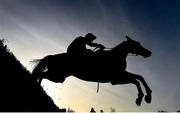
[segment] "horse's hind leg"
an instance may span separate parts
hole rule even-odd
[[[145,88],[147,95],[145,96],[145,100],[147,103],[151,103],[151,99],[152,99],[151,95],[152,91],[147,84],[143,77],[139,75],[134,74],[135,79],[139,80],[140,81],[141,81]]]

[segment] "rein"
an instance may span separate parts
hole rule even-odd
[[[139,56],[136,54],[130,54],[127,56]]]

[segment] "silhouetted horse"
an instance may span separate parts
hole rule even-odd
[[[46,78],[52,81],[57,82],[62,82],[66,79],[65,78],[71,75],[72,75],[86,81],[99,82],[104,83],[109,82],[113,85],[118,84],[127,84],[131,83],[136,85],[138,90],[138,97],[136,100],[136,104],[140,106],[144,95],[140,85],[140,81],[144,86],[147,94],[145,97],[145,101],[148,103],[152,102],[151,101],[151,90],[148,86],[143,77],[139,75],[130,73],[126,71],[126,58],[128,55],[128,53],[144,56],[145,58],[150,56],[151,52],[140,45],[140,43],[133,40],[126,36],[127,40],[110,50],[92,54],[93,55],[87,55],[85,56],[81,55],[76,56],[65,53],[54,55],[49,55],[40,60],[39,61],[39,62],[34,69],[32,73],[33,75],[37,77],[38,82],[41,83],[42,78]]]

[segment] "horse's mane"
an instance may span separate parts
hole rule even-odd
[[[119,49],[123,47],[126,41],[124,41],[122,42],[111,49],[111,52],[115,52],[120,50]]]

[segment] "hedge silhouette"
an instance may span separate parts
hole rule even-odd
[[[60,110],[54,103],[50,97],[45,93],[41,86],[38,85],[33,79],[30,73],[20,62],[7,47],[8,46],[4,44],[4,39],[1,39],[0,42],[0,91],[0,111],[48,111],[65,111],[65,109]]]

